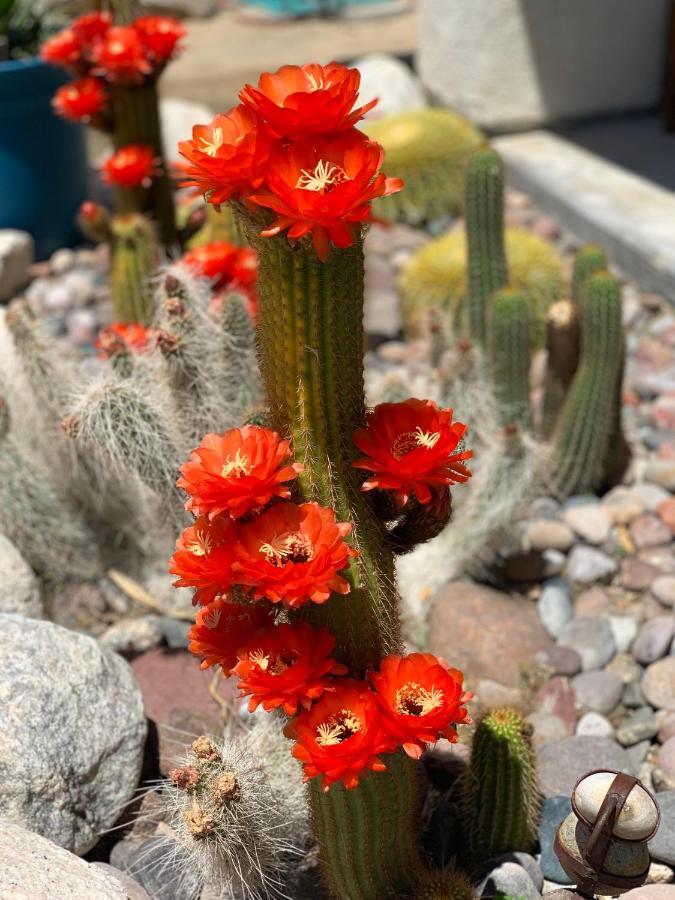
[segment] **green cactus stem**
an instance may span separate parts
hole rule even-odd
[[[475,864],[499,854],[514,851],[530,852],[536,841],[536,829],[540,800],[536,769],[536,758],[531,739],[531,726],[524,722],[522,715],[513,708],[497,708],[488,712],[479,723],[474,736],[469,769],[460,782],[461,799],[466,825],[465,836],[470,860]]]
[[[116,320],[120,322],[138,322],[148,325],[153,321],[154,307],[150,285],[150,279],[159,261],[157,244],[153,226],[145,216],[138,214],[116,215],[111,222],[111,237],[110,241],[111,263],[110,283]]]
[[[466,875],[454,870],[441,870],[437,871],[430,871],[423,876],[420,884],[413,896],[413,900],[475,900],[477,894]]]
[[[573,301],[564,299],[556,302],[549,309],[546,320],[547,365],[541,427],[542,437],[548,439],[553,432],[579,362],[580,342],[579,308]]]
[[[516,422],[528,429],[531,425],[529,398],[530,342],[528,304],[524,295],[516,290],[504,289],[496,292],[491,301],[489,329],[489,354],[500,425]]]
[[[354,429],[364,421],[363,366],[363,248],[360,240],[347,249],[333,248],[326,262],[321,262],[307,241],[291,246],[284,236],[260,239],[260,223],[239,212],[249,241],[260,254],[260,317],[258,339],[260,366],[275,427],[292,438],[295,457],[306,465],[298,480],[301,497],[334,508],[338,520],[353,523],[352,542],[360,551],[345,573],[352,587],[348,598],[336,596],[309,612],[313,622],[328,627],[336,637],[336,654],[358,678],[388,654],[401,651],[401,636],[392,552],[387,543],[385,526],[375,516],[351,462],[357,453],[352,440]],[[312,818],[325,877],[334,895],[342,900],[385,900],[407,894],[412,889],[419,860],[417,819],[418,807],[417,767],[400,753],[385,756],[388,772],[365,774],[357,788],[348,791],[339,783],[324,794],[315,778],[310,787]]]
[[[156,79],[146,83],[131,86],[111,85],[110,92],[112,113],[114,124],[113,139],[116,150],[130,144],[143,144],[152,147],[162,171],[153,178],[150,188],[140,187],[131,189],[121,188],[117,191],[118,212],[123,213],[139,212],[148,214],[156,222],[161,240],[167,249],[175,249],[180,245],[176,225],[173,192],[163,146],[159,108],[159,100]]]
[[[620,286],[617,280],[607,272],[599,272],[589,277],[584,286],[581,319],[581,341],[580,362],[556,428],[551,473],[552,488],[561,497],[597,491],[608,481],[608,458],[620,419],[620,391],[624,353]]]
[[[508,279],[504,240],[503,164],[499,154],[487,146],[474,152],[469,160],[466,179],[465,215],[468,258],[468,285],[467,300],[469,331],[471,338],[484,347],[486,343],[488,306],[489,297],[497,290],[505,286]]]
[[[608,266],[608,262],[604,252],[598,245],[589,244],[580,248],[575,256],[573,268],[571,293],[573,302],[579,306],[583,304],[583,288],[588,277],[596,272],[606,270]]]

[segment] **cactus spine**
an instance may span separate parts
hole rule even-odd
[[[138,214],[117,215],[111,221],[110,251],[111,255],[110,283],[116,321],[123,322],[139,322],[148,326],[153,318],[153,304],[149,281],[158,263],[158,250],[153,226],[146,217]]]
[[[610,444],[617,427],[617,404],[622,376],[623,356],[623,336],[621,306],[621,290],[618,281],[607,272],[600,272],[588,277],[583,292],[580,363],[561,414],[554,438],[554,451],[552,463],[552,485],[557,494],[562,497],[600,490],[607,478],[607,461],[611,448]]]
[[[527,299],[516,290],[504,289],[497,292],[492,299],[490,313],[489,346],[492,375],[501,425],[515,421],[527,428],[531,426],[529,398],[530,343]]]
[[[336,637],[336,654],[355,677],[362,677],[367,669],[377,665],[383,656],[400,650],[401,638],[391,549],[387,546],[385,527],[375,516],[350,464],[356,453],[352,441],[354,427],[364,420],[363,371],[363,241],[345,249],[333,248],[326,262],[321,263],[310,245],[304,242],[291,247],[284,236],[259,239],[260,224],[242,210],[241,216],[249,241],[260,254],[261,321],[258,330],[259,359],[275,428],[292,437],[295,456],[306,465],[298,480],[301,497],[334,507],[338,519],[353,522],[353,540],[360,553],[346,574],[352,586],[348,604],[340,596],[311,611],[312,620],[329,628]],[[416,817],[418,806],[417,770],[414,763],[400,754],[386,756],[388,772],[366,775],[352,791],[337,783],[325,794],[314,781],[310,786],[312,817],[325,876],[333,893],[342,900],[382,900],[411,892],[419,859]]]
[[[440,871],[431,871],[422,878],[420,886],[413,895],[414,900],[475,900],[477,894],[467,877],[460,872],[452,870],[442,870]]]
[[[466,181],[465,213],[468,257],[468,286],[467,299],[469,330],[472,339],[484,347],[486,342],[488,306],[489,299],[493,293],[507,284],[507,267],[504,242],[503,207],[503,165],[500,157],[491,147],[484,147],[474,152],[469,160]]]
[[[531,741],[531,727],[524,722],[520,713],[510,708],[497,708],[488,712],[478,724],[473,741],[470,766],[461,783],[461,798],[467,827],[465,836],[471,860],[476,863],[502,853],[513,851],[531,852],[536,840],[536,827],[540,801],[536,771],[536,758]]]

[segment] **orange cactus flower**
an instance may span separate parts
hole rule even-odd
[[[226,288],[235,289],[239,287],[248,290],[255,287],[258,268],[258,257],[255,251],[249,248],[241,248],[224,241],[215,241],[194,248],[183,255],[182,261],[199,275],[213,280],[215,290],[220,291]]]
[[[183,531],[176,544],[176,548],[169,565],[169,572],[179,577],[174,582],[174,587],[189,587],[196,588],[193,604],[206,605],[222,594],[226,594],[232,586],[233,545],[236,538],[236,525],[229,519],[220,519],[212,522],[201,516],[194,524]]]
[[[370,673],[369,678],[376,692],[376,700],[383,716],[382,725],[411,758],[419,758],[427,744],[436,742],[441,736],[453,742],[457,740],[457,725],[470,722],[467,709],[462,705],[470,700],[472,695],[464,692],[462,687],[463,675],[459,670],[448,668],[442,660],[429,653],[414,653],[404,657],[394,655],[384,658],[378,672]]]
[[[71,28],[77,37],[85,54],[91,51],[92,45],[104,38],[112,24],[112,18],[111,14],[105,11],[95,11],[78,17],[71,23]]]
[[[141,186],[146,188],[150,186],[152,179],[159,174],[159,166],[152,147],[141,144],[130,144],[119,149],[106,160],[102,167],[102,175],[105,182],[118,187],[129,188]]]
[[[311,64],[300,66],[285,65],[273,73],[262,73],[257,88],[247,84],[239,95],[242,102],[256,112],[265,123],[267,128],[278,137],[295,139],[303,137],[331,134],[350,128],[376,104],[377,99],[357,109],[353,109],[360,88],[360,74],[358,70],[333,62],[326,66]]]
[[[327,690],[332,689],[329,676],[347,674],[347,667],[331,658],[335,645],[335,637],[326,629],[315,629],[306,621],[269,627],[256,633],[238,652],[239,659],[231,673],[239,677],[239,689],[244,696],[250,695],[249,710],[254,711],[261,703],[266,712],[281,707],[287,715],[294,715],[300,706],[307,708]]]
[[[186,31],[182,24],[174,18],[166,16],[143,16],[133,21],[133,26],[137,31],[146,50],[156,63],[166,62],[173,57],[180,51],[180,42],[186,35]]]
[[[251,638],[257,632],[271,622],[271,611],[259,604],[242,604],[219,598],[200,608],[197,613],[195,623],[190,629],[188,635],[188,650],[196,656],[201,657],[201,668],[205,669],[219,664],[227,675],[237,662],[237,653]]]
[[[288,502],[276,503],[251,521],[241,525],[235,549],[234,577],[238,584],[248,586],[255,600],[265,598],[274,603],[282,603],[291,608],[299,607],[310,601],[319,604],[324,603],[332,592],[347,594],[350,589],[349,582],[338,573],[348,565],[350,556],[358,555],[344,540],[351,530],[351,524],[336,522],[334,512],[315,503],[296,504]]]
[[[154,334],[153,330],[137,322],[116,322],[100,330],[94,345],[99,352],[101,356],[109,358],[125,352],[130,352],[138,354],[145,352],[149,348],[150,341]]]
[[[82,58],[82,48],[77,35],[72,28],[66,28],[44,42],[40,51],[41,58],[46,62],[63,67],[69,68],[76,67]]]
[[[247,425],[219,434],[207,434],[199,445],[191,454],[190,460],[179,469],[182,475],[176,485],[190,495],[185,507],[196,515],[207,516],[212,519],[225,513],[236,519],[266,506],[274,498],[289,498],[290,492],[287,482],[292,481],[303,468],[299,463],[286,463],[291,454],[290,444],[275,432],[259,426]]]
[[[380,712],[373,693],[366,683],[348,679],[341,679],[336,683],[335,690],[324,694],[310,709],[303,711],[289,723],[286,729],[287,736],[296,739],[292,753],[303,765],[305,780],[318,776],[322,778],[324,792],[334,783],[340,781],[349,789],[356,787],[361,773],[365,770],[383,771],[387,768],[377,754],[394,749],[394,743],[381,727]]]
[[[260,128],[257,116],[246,107],[238,106],[223,115],[216,116],[210,124],[194,126],[191,140],[179,142],[179,151],[189,164],[181,166],[188,179],[182,186],[197,187],[214,204],[224,203],[233,197],[245,196],[262,184],[273,143],[266,131]]]
[[[99,115],[107,105],[107,98],[102,81],[93,77],[86,77],[68,83],[59,88],[52,99],[52,106],[57,113],[64,118],[78,122],[82,121],[86,122]]]
[[[381,147],[356,130],[352,129],[341,134],[298,142],[276,150],[270,158],[265,185],[262,192],[252,194],[251,201],[278,214],[271,226],[262,231],[262,236],[272,236],[287,228],[289,239],[299,239],[310,233],[317,253],[323,261],[330,253],[330,242],[339,247],[351,246],[360,232],[363,223],[371,218],[371,200],[393,193],[402,187],[402,180],[387,177],[379,171],[384,155]]]
[[[365,427],[356,430],[353,443],[366,455],[351,464],[374,473],[361,485],[364,492],[376,488],[395,491],[398,504],[404,505],[412,493],[423,505],[442,494],[444,486],[457,482],[465,482],[472,474],[462,463],[473,455],[471,450],[457,449],[468,428],[464,424],[452,421],[453,410],[440,409],[435,403],[412,398],[400,403],[386,403],[378,405],[368,414]]]
[[[142,82],[147,75],[151,74],[153,68],[140,34],[133,25],[127,26],[112,26],[92,48],[91,55],[95,66],[94,73],[102,76],[112,82],[123,84],[137,84]]]

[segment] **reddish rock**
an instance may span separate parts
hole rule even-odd
[[[659,725],[658,740],[660,743],[664,744],[670,739],[675,737],[675,711],[667,712],[663,711],[657,715],[657,720]]]
[[[656,511],[660,519],[673,535],[675,535],[675,498],[671,498],[659,504]]]
[[[669,776],[675,776],[675,737],[670,737],[659,749],[656,759],[656,765]]]
[[[657,516],[649,514],[645,514],[638,517],[630,523],[629,529],[631,537],[637,547],[641,549],[645,548],[661,546],[670,542],[672,536],[669,530],[661,519]]]
[[[571,648],[559,646],[554,646],[536,654],[536,660],[537,663],[552,670],[552,674],[570,676],[577,674],[581,669],[582,662],[578,653]]]
[[[599,587],[592,587],[580,593],[575,601],[575,615],[578,617],[595,617],[603,615],[610,612],[612,605],[610,596],[606,591]]]
[[[544,629],[534,603],[520,596],[506,594],[472,582],[454,582],[440,589],[434,599],[429,618],[429,650],[447,660],[451,665],[461,669],[474,680],[486,678],[511,686],[519,686],[522,667],[533,663],[536,652],[552,647],[552,641]]]
[[[621,567],[620,579],[622,586],[630,590],[646,590],[651,584],[661,573],[659,569],[649,563],[633,557],[623,560]]]
[[[557,676],[550,680],[539,690],[536,700],[536,707],[538,712],[557,716],[564,724],[568,735],[574,734],[577,718],[575,693],[567,677]]]

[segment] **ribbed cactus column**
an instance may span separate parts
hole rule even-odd
[[[585,282],[590,276],[599,271],[607,270],[608,262],[604,252],[598,245],[588,244],[580,248],[575,256],[572,277],[572,301],[580,307],[583,305],[583,293]]]
[[[149,325],[154,316],[154,305],[150,288],[150,279],[159,261],[159,253],[153,226],[147,218],[139,214],[128,214],[113,217],[110,224],[110,247],[111,261],[110,282],[116,320],[120,322],[138,322]]]
[[[508,278],[504,242],[503,209],[503,165],[499,154],[488,146],[474,152],[469,160],[466,179],[465,214],[468,261],[468,276],[467,299],[470,336],[484,348],[486,342],[488,307],[490,297],[496,290],[505,286]]]
[[[249,240],[260,255],[260,294],[259,355],[273,426],[291,435],[296,458],[306,466],[298,482],[302,498],[333,507],[339,520],[353,523],[352,541],[359,551],[349,570],[350,595],[334,597],[309,611],[313,621],[329,627],[337,639],[337,656],[348,665],[351,676],[361,677],[385,655],[399,651],[401,642],[392,554],[386,545],[383,526],[372,511],[350,463],[356,454],[351,435],[364,418],[363,371],[363,254],[361,242],[342,250],[334,248],[325,263],[320,261],[308,243],[289,244],[284,236],[259,239],[260,224],[244,216],[240,218]],[[414,881],[418,858],[416,765],[399,754],[386,757],[389,772],[366,775],[353,791],[336,784],[325,794],[312,782],[311,793],[313,820],[326,878],[334,894],[341,900],[383,900],[407,894]]]
[[[492,299],[490,314],[489,343],[491,369],[501,424],[505,425],[516,421],[528,429],[531,424],[529,393],[530,344],[528,304],[526,298],[516,290],[505,289],[497,292]]]

